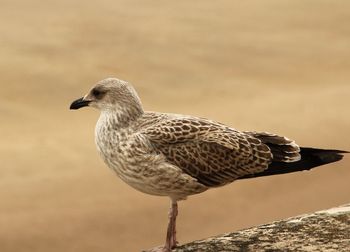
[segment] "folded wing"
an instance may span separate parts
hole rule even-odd
[[[268,146],[254,136],[240,132],[221,124],[204,119],[196,118],[178,118],[172,119],[162,120],[155,124],[140,131],[152,144],[156,151],[164,155],[167,161],[177,166],[203,184],[210,187],[219,186],[229,183],[240,177],[261,172],[265,170],[272,161],[272,154]]]

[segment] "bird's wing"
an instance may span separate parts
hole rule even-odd
[[[154,147],[156,151],[163,154],[168,162],[174,164],[206,186],[220,186],[228,183],[242,176],[263,171],[267,168],[272,159],[272,155],[270,149],[258,139],[253,136],[240,132],[221,124],[204,119],[191,117],[189,118],[180,118],[160,120],[159,122],[143,129],[139,132],[150,141]]]
[[[294,141],[283,136],[278,136],[278,135],[266,132],[256,132],[244,131],[243,133],[247,134],[259,139],[260,140],[269,147],[273,155],[273,161],[280,162],[290,163],[298,161],[301,159],[300,151],[300,147]]]

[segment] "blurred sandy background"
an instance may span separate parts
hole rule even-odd
[[[91,109],[68,111],[71,101],[83,95],[97,81],[110,75],[133,82],[147,110],[189,114],[211,118],[243,130],[257,130],[274,132],[294,138],[301,145],[327,148],[350,149],[350,10],[350,1],[283,1],[279,0],[255,1],[204,0],[200,1],[143,1],[125,0],[79,1],[0,0],[0,132],[0,252],[41,251],[140,251],[163,243],[167,223],[168,199],[145,195],[134,190],[122,182],[103,164],[95,150],[93,134],[98,112]],[[286,217],[331,207],[350,202],[350,158],[346,157],[344,161],[308,172],[236,182],[223,188],[212,190],[180,203],[180,213],[178,221],[179,239],[181,243],[247,227]]]

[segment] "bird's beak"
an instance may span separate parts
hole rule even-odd
[[[72,104],[70,106],[71,111],[73,109],[75,110],[80,108],[83,107],[88,106],[91,101],[83,99],[85,98],[84,97],[80,98],[72,102]]]

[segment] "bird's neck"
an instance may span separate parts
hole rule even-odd
[[[138,107],[133,107],[121,109],[114,109],[102,110],[100,116],[99,120],[101,120],[104,124],[108,124],[111,128],[116,129],[125,128],[129,126],[134,122],[140,117],[141,117],[144,112],[142,108],[137,106]]]

